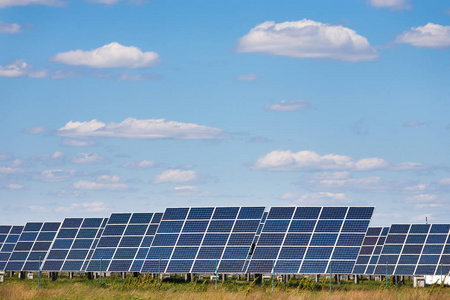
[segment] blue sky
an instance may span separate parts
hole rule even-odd
[[[20,224],[35,220],[59,220],[72,216],[107,216],[114,211],[161,211],[172,206],[227,205],[373,205],[377,207],[372,225],[385,225],[401,222],[448,222],[450,191],[450,123],[449,119],[450,5],[447,1],[390,0],[300,1],[128,1],[0,0],[0,101],[2,114],[0,132],[0,211],[2,223]]]

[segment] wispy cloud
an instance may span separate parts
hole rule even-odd
[[[405,127],[414,127],[421,126],[426,124],[426,122],[423,122],[415,120],[411,120],[411,121],[404,122],[403,125]]]
[[[93,141],[79,140],[66,139],[62,141],[61,145],[67,147],[82,147],[93,146],[97,144]]]
[[[35,69],[30,65],[28,65],[25,61],[21,60],[16,60],[5,66],[0,66],[0,77],[22,77],[39,78],[43,78],[47,76],[47,71],[45,70],[39,70]]]
[[[339,60],[350,62],[367,61],[376,59],[378,55],[377,51],[370,44],[365,37],[359,35],[353,30],[342,26],[326,24],[305,19],[297,21],[280,23],[269,21],[262,23],[251,29],[249,33],[238,40],[237,52],[246,53],[260,53],[298,58],[319,58]]]
[[[250,74],[237,76],[236,79],[236,80],[243,81],[254,81],[258,79],[258,76],[255,74],[252,73]]]
[[[310,102],[302,100],[287,101],[283,100],[270,105],[267,105],[265,108],[268,110],[284,112],[289,111],[295,111],[307,108],[311,106]]]
[[[0,20],[0,33],[12,34],[20,32],[20,25],[16,23],[11,23],[1,22]]]
[[[38,126],[40,127],[34,127],[26,128],[24,131],[24,133],[29,134],[38,134],[46,132],[46,127],[42,126]]]
[[[68,2],[61,0],[0,0],[0,8],[8,7],[13,6],[23,6],[34,5],[55,6],[62,6],[66,4]]]
[[[123,179],[118,176],[103,175],[98,177],[95,181],[91,181],[81,180],[74,183],[70,186],[75,189],[82,190],[107,190],[120,191],[129,190],[129,185],[125,184]]]
[[[290,171],[333,170],[349,170],[360,171],[383,170],[399,171],[408,170],[420,170],[425,169],[428,167],[420,163],[411,162],[391,163],[381,158],[364,158],[356,161],[348,156],[333,154],[329,154],[321,156],[315,152],[306,150],[307,151],[292,152],[289,150],[275,150],[258,159],[253,167],[257,169],[261,169],[273,171]]]
[[[122,167],[132,169],[146,169],[151,168],[157,166],[156,162],[152,161],[144,160],[140,161],[130,162],[127,162],[122,165]]]
[[[184,183],[197,181],[199,179],[198,175],[195,171],[189,170],[171,169],[173,170],[167,170],[163,172],[156,177],[153,182],[156,183],[163,183],[167,182],[176,183]]]
[[[151,119],[139,120],[132,118],[128,118],[119,123],[112,122],[107,124],[100,121],[94,120],[83,122],[76,122],[70,121],[63,127],[57,130],[56,134],[60,136],[72,138],[99,138],[110,137],[134,139],[155,139],[168,138],[185,140],[196,139],[220,139],[225,138],[224,131],[217,128],[204,126],[191,123],[185,123],[173,121],[168,121],[164,119]]]
[[[72,163],[79,164],[104,164],[109,162],[109,160],[102,156],[96,153],[80,153],[74,157],[72,159]]]
[[[368,3],[373,6],[379,8],[390,8],[396,10],[410,9],[412,6],[409,2],[409,0],[368,0]]]

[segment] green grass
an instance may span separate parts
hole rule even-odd
[[[196,279],[192,282],[184,282],[184,278],[176,277],[163,281],[158,286],[158,281],[148,276],[128,277],[124,280],[118,276],[102,277],[102,287],[99,289],[99,280],[88,280],[85,276],[75,275],[73,279],[69,279],[66,275],[60,276],[57,281],[51,281],[45,274],[41,279],[41,288],[37,290],[37,276],[32,280],[21,280],[16,277],[6,277],[5,282],[0,284],[0,299],[206,299],[210,300],[217,299],[275,299],[279,300],[290,299],[341,299],[345,300],[362,299],[450,299],[450,288],[437,286],[417,289],[412,287],[412,282],[407,281],[402,285],[392,286],[386,292],[384,282],[374,281],[364,281],[356,285],[352,282],[341,281],[340,285],[332,284],[332,293],[329,293],[329,281],[325,280],[317,283],[310,279],[291,279],[288,283],[276,282],[274,292],[272,292],[272,281],[265,281],[260,285],[250,282],[231,279],[224,281],[218,280],[218,287],[216,291],[214,281]]]

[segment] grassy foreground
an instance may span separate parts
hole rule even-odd
[[[389,290],[384,290],[382,282],[366,281],[356,285],[350,282],[343,282],[339,285],[333,285],[332,293],[329,293],[329,282],[314,283],[310,280],[292,280],[288,283],[276,283],[274,292],[272,292],[272,282],[264,282],[260,287],[251,282],[230,280],[223,283],[219,281],[217,291],[213,281],[195,281],[191,283],[185,283],[180,280],[165,281],[158,285],[157,281],[145,276],[138,278],[129,277],[125,280],[113,276],[102,279],[102,285],[100,289],[98,279],[92,282],[84,277],[76,277],[72,279],[65,277],[60,277],[57,281],[53,282],[45,276],[41,277],[41,288],[37,289],[36,275],[34,280],[26,280],[22,281],[15,277],[11,278],[7,277],[4,283],[0,283],[0,299],[206,299],[210,300],[217,299],[275,299],[279,300],[288,299],[343,299],[347,300],[362,299],[450,299],[450,288],[437,286],[417,289],[412,287],[408,284],[396,286],[390,286]]]

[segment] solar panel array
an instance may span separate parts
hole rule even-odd
[[[121,272],[139,272],[152,242],[163,213],[116,213],[111,215],[108,221],[98,244],[86,270],[89,271],[100,271],[100,263],[102,263],[102,270],[106,271]]]
[[[370,227],[367,232],[362,245],[354,268],[352,274],[373,274],[374,270],[388,233],[390,227]]]
[[[216,269],[220,273],[269,273],[273,271],[278,274],[321,274],[331,272],[341,274],[385,275],[386,271],[391,275],[437,275],[450,272],[450,224],[394,224],[389,227],[368,227],[374,211],[374,207],[273,207],[266,213],[264,207],[196,207],[192,208],[169,208],[163,213],[113,213],[109,218],[66,218],[62,224],[57,222],[31,222],[23,226],[0,226],[0,270],[17,271],[37,271],[41,259],[43,271],[75,271],[98,272],[102,261],[102,270],[111,272],[172,273],[214,273]]]
[[[5,268],[6,270],[25,271],[37,271],[39,268],[39,261],[43,262],[61,224],[58,222],[30,222],[25,225]]]
[[[359,250],[373,213],[374,207],[272,207],[266,221],[247,270],[248,273],[270,273],[274,267],[274,273],[283,273],[287,274],[300,273],[306,274],[311,273],[318,274],[329,272],[330,263],[334,273],[350,274],[357,259]]]
[[[62,224],[51,247],[43,265],[42,270],[47,271],[80,271],[84,270],[97,244],[107,220],[102,218],[66,218]]]
[[[437,275],[441,273],[441,265],[444,274],[449,272],[450,268],[450,243],[449,238],[450,224],[393,224],[390,228],[373,274],[387,274],[404,275]]]
[[[24,226],[0,226],[0,270],[5,270],[6,265],[22,232]]]
[[[265,208],[261,207],[200,207],[196,208],[168,208],[165,212],[146,259],[140,273],[156,273],[160,272],[173,273],[214,273],[217,267],[218,272],[235,273],[245,273],[244,266],[246,262],[260,224]]]

